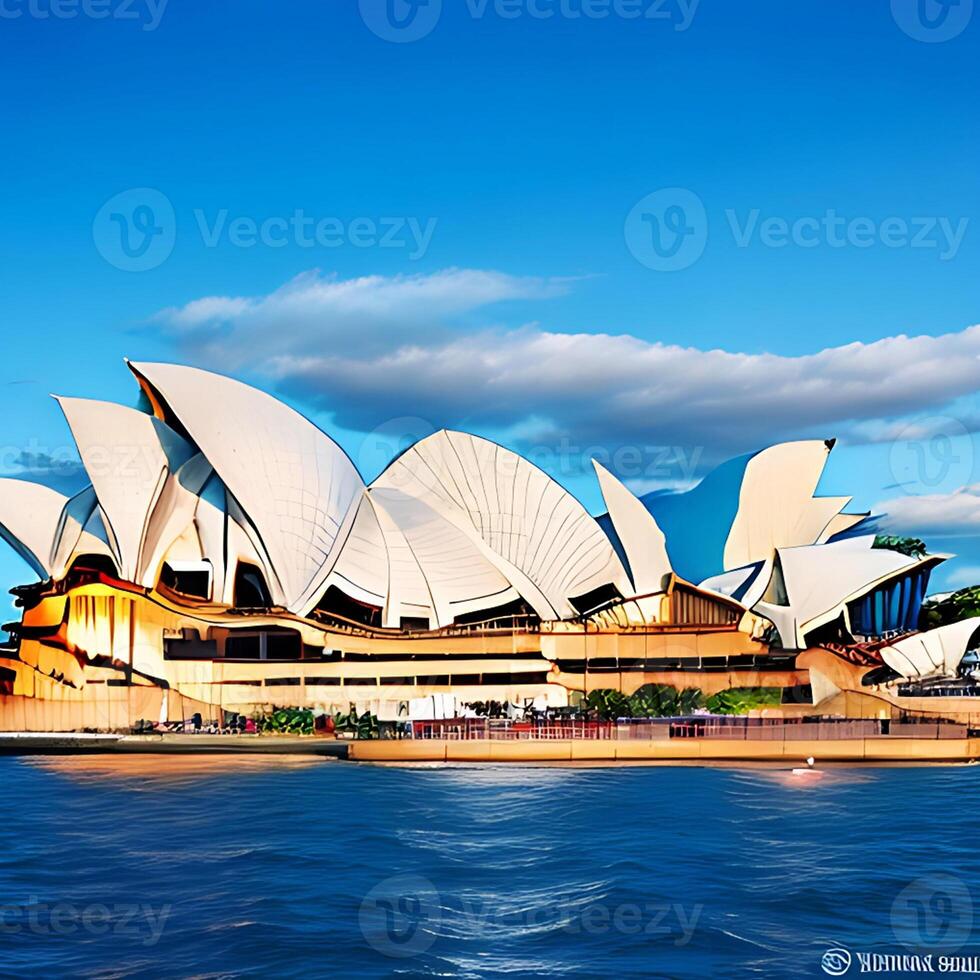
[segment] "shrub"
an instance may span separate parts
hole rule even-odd
[[[920,539],[904,536],[877,535],[872,546],[877,549],[897,551],[909,557],[917,559],[924,557],[927,552],[926,544]]]
[[[713,714],[738,715],[745,714],[749,711],[781,705],[782,688],[764,688],[736,688],[722,691],[708,698],[705,705]]]
[[[923,603],[920,614],[919,628],[924,630],[946,625],[980,615],[980,586],[971,586],[957,591],[938,600],[931,600]]]
[[[349,712],[345,714],[338,711],[333,717],[334,729],[337,734],[350,734],[359,739],[373,739],[379,737],[379,729],[378,718],[369,712],[358,715],[355,706],[351,703]]]
[[[310,735],[314,733],[314,717],[313,712],[307,709],[275,708],[272,712],[254,716],[257,730],[262,733],[277,734]]]
[[[602,721],[623,718],[677,717],[691,714],[704,703],[699,689],[678,690],[667,685],[647,684],[640,688],[631,697],[613,689],[602,689],[591,691],[585,700],[585,708],[597,713]]]

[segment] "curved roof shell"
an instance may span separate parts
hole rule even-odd
[[[391,464],[370,488],[372,497],[383,491],[419,501],[476,545],[474,554],[479,554],[545,619],[562,618],[576,614],[570,600],[612,583],[625,596],[631,591],[629,580],[605,533],[577,500],[549,476],[522,457],[484,438],[444,429],[416,443]],[[403,531],[407,531],[397,513],[392,515]]]
[[[850,503],[850,497],[814,497],[832,445],[819,439],[778,444],[756,454],[747,462],[739,490],[738,506],[724,545],[723,568],[729,570],[771,557],[775,549],[816,544],[833,519]]]
[[[53,556],[55,535],[68,497],[44,485],[13,479],[0,479],[0,534],[42,579],[52,575],[55,566]]]
[[[178,469],[196,453],[193,447],[159,420],[135,409],[107,402],[74,398],[58,398],[98,500],[111,542],[120,576],[131,581],[142,581],[144,568],[144,552],[151,519],[160,497]]]
[[[59,520],[55,534],[52,562],[52,575],[56,578],[63,578],[77,556],[92,554],[110,558],[115,564],[116,558],[94,489],[90,484],[67,500]]]
[[[949,624],[905,638],[880,650],[883,661],[901,676],[907,678],[930,677],[955,677],[961,661],[970,648],[971,640],[980,629],[980,617],[972,617],[955,623]]]
[[[171,416],[199,447],[252,522],[271,565],[273,598],[295,612],[306,613],[317,603],[353,520],[364,485],[353,464],[340,447],[305,417],[263,391],[221,375],[175,364],[131,364],[158,411]]]
[[[768,593],[753,605],[753,610],[776,624],[785,646],[799,649],[805,647],[805,633],[837,617],[846,604],[899,575],[921,568],[926,569],[946,559],[944,555],[915,559],[893,550],[872,548],[875,538],[871,535],[827,544],[777,549],[778,561],[773,564],[773,575],[780,574],[785,591],[786,603],[776,601]]]
[[[640,498],[665,533],[669,557],[674,571],[691,581],[700,581],[756,562],[771,559],[778,548],[805,546],[823,542],[860,522],[864,515],[844,515],[840,513],[851,498],[814,496],[834,441],[808,440],[778,444],[758,452],[728,460],[709,472],[695,487],[683,493],[653,492]]]
[[[650,512],[634,494],[604,467],[593,458],[593,464],[611,523],[624,552],[635,595],[647,595],[662,591],[664,576],[672,572],[667,552],[665,535]]]

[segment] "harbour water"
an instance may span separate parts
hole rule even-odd
[[[860,975],[861,956],[930,956],[937,973],[941,956],[980,957],[980,849],[977,845],[980,767],[838,768],[815,780],[793,778],[786,770],[698,768],[399,768],[281,757],[117,757],[0,759],[3,816],[0,822],[0,976],[189,977],[423,976],[754,977]]]

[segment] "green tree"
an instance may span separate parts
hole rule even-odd
[[[921,539],[905,536],[879,535],[874,539],[873,548],[896,551],[915,559],[923,558],[927,553],[926,545]]]
[[[945,625],[980,615],[980,584],[961,589],[937,600],[928,600],[923,603],[920,614],[919,627],[923,630]]]

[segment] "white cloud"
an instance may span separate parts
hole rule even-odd
[[[875,505],[874,511],[885,515],[879,522],[885,530],[923,535],[971,535],[980,533],[980,483],[962,487],[950,493],[911,495],[883,501]]]
[[[957,588],[975,585],[980,582],[980,566],[974,565],[966,565],[956,568],[948,574],[946,581],[947,586]]]
[[[392,345],[445,335],[451,320],[472,310],[508,300],[549,298],[567,290],[569,280],[511,276],[493,271],[450,269],[429,275],[371,276],[344,280],[320,274],[317,269],[300,275],[268,295],[252,297],[209,296],[161,311],[154,319],[170,327],[187,345],[203,354],[226,360],[231,355],[239,364],[264,361],[271,353],[301,356],[306,353],[336,350],[363,352],[384,350]]]
[[[441,425],[512,429],[524,422],[524,445],[567,438],[582,446],[590,443],[704,447],[706,457],[757,448],[788,437],[849,435],[860,441],[891,439],[895,421],[937,411],[980,388],[980,325],[938,337],[897,335],[871,343],[854,343],[795,357],[668,345],[619,334],[546,331],[535,326],[504,328],[472,323],[490,304],[511,299],[543,299],[568,289],[569,280],[521,278],[480,270],[453,269],[429,275],[338,280],[307,273],[263,298],[209,297],[160,314],[196,358],[230,369],[254,370],[271,375],[281,389],[333,414],[338,425],[367,431],[390,418],[411,414]]]

